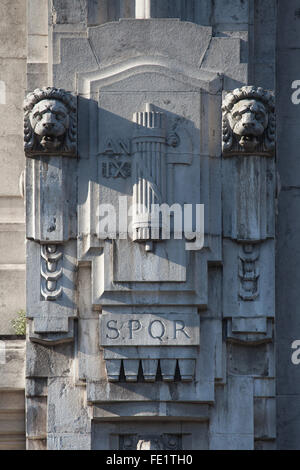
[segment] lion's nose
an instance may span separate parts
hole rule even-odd
[[[247,121],[242,123],[243,127],[247,128],[248,127],[254,127],[255,123],[252,121]]]
[[[242,126],[245,128],[250,128],[255,127],[255,121],[253,113],[245,113],[243,116],[242,122]]]
[[[43,122],[43,127],[45,127],[45,128],[50,130],[51,129],[54,127],[54,123],[50,122],[45,122],[44,124]]]

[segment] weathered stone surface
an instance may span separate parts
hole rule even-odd
[[[70,0],[66,0],[63,4],[58,0],[53,0],[52,15],[52,21],[54,24],[75,23],[82,23],[80,22],[86,23],[87,17],[87,4],[88,4],[87,0]]]
[[[91,424],[89,417],[89,410],[86,401],[86,392],[84,388],[79,386],[75,387],[72,379],[60,378],[55,377],[50,379],[48,382],[48,409],[47,432],[51,434],[55,434],[68,433],[70,429],[79,434],[89,433]],[[76,416],[76,422],[74,422],[74,416]]]
[[[94,381],[100,380],[104,372],[104,365],[102,359],[102,355],[99,350],[99,319],[81,319],[78,328],[78,340],[79,344],[78,353],[78,375],[81,380],[89,380]]]
[[[235,24],[237,23],[246,24],[249,20],[248,14],[249,10],[249,4],[248,0],[216,0],[214,5],[215,19],[216,23],[223,24]]]
[[[31,451],[32,450],[36,450],[40,451],[43,450],[47,450],[47,440],[45,439],[33,439],[27,438],[26,449],[27,450]]]
[[[25,259],[25,238],[24,234],[25,228],[24,224],[18,223],[0,223],[0,258],[3,264],[9,265],[16,264]]]
[[[44,431],[47,413],[47,449],[252,449],[274,441],[274,349],[273,345],[275,177],[273,156],[274,136],[274,111],[271,94],[255,86],[233,92],[241,98],[232,103],[227,95],[223,160],[221,119],[222,91],[244,86],[253,74],[253,5],[246,1],[201,2],[203,9],[195,2],[173,2],[171,13],[169,4],[151,2],[152,13],[159,18],[107,22],[132,15],[132,3],[75,1],[77,8],[71,10],[70,3],[54,0],[50,14],[49,45],[49,82],[78,95],[78,159],[68,159],[54,151],[55,137],[51,130],[43,146],[36,134],[35,158],[28,150],[27,186],[28,288],[28,315],[27,387],[28,403],[43,408],[39,424],[33,416],[30,447],[44,447]],[[152,205],[157,202],[170,204],[204,204],[204,235],[198,248],[185,232],[182,239],[164,239],[162,232],[153,240],[149,216]],[[119,226],[108,234],[103,229],[100,212],[103,204],[111,204],[117,215],[133,222],[128,234]],[[144,205],[131,218],[120,204],[119,196],[127,197],[129,203],[142,201]],[[43,18],[31,32],[45,42]],[[265,62],[269,44],[256,52],[265,67],[273,64]],[[27,117],[33,130],[40,128],[31,109]],[[31,64],[31,75],[47,74],[39,65]],[[39,46],[34,61],[44,62]],[[238,127],[251,126],[246,133]],[[185,21],[170,19],[174,14]],[[138,13],[143,19],[150,12]]]
[[[116,450],[124,449],[125,439],[128,443],[128,450],[133,450],[132,443],[132,437],[135,444],[139,440],[147,440],[151,437],[152,440],[157,440],[155,449],[161,450],[172,449],[172,447],[165,446],[166,444],[165,437],[176,439],[173,443],[173,450],[191,450],[195,449],[204,450],[208,450],[207,427],[207,422],[191,423],[188,422],[184,423],[169,423],[162,421],[149,421],[145,420],[142,422],[136,421],[135,423],[123,421],[115,423],[107,421],[108,422],[93,423],[92,436],[92,450],[108,450],[106,449]],[[180,443],[179,447],[176,447],[176,442]]]
[[[268,345],[260,345],[250,349],[249,346],[234,344],[228,344],[227,349],[228,359],[227,366],[230,373],[237,375],[248,375],[273,377],[273,371],[270,365],[268,350]],[[270,354],[274,353],[270,350]]]
[[[33,35],[28,36],[28,61],[31,63],[47,63],[48,61],[48,37],[49,36],[32,34]]]
[[[17,312],[25,308],[25,264],[0,264],[0,296],[2,300],[0,307],[0,329],[2,334],[9,334],[14,335],[15,333],[12,323],[18,316]]]
[[[274,440],[256,440],[255,443],[254,450],[273,450],[273,451],[277,449],[276,446],[276,441]]]
[[[48,388],[47,378],[40,378],[34,377],[36,378],[27,378],[26,381],[26,396],[31,397],[46,397],[47,395],[47,386]]]
[[[17,340],[11,340],[8,339],[4,340],[0,340],[0,389],[9,389],[24,390],[25,386],[25,342],[23,339]]]
[[[227,449],[239,450],[253,449],[254,445],[253,434],[254,430],[253,425],[253,394],[252,390],[253,380],[251,377],[228,376],[228,380],[227,387],[216,387],[216,405],[212,409],[212,414],[210,424],[210,449],[218,450]]]
[[[275,404],[276,406],[275,398],[256,398],[254,401],[254,430],[256,439],[276,439],[276,411]]]
[[[89,37],[91,44],[97,55],[98,62],[101,66],[113,64],[130,57],[137,57],[145,55],[154,55],[161,54],[171,57],[176,57],[178,61],[182,61],[194,66],[198,65],[208,46],[211,36],[211,28],[207,27],[197,26],[191,23],[181,23],[177,20],[163,19],[159,21],[151,20],[142,21],[126,20],[120,21],[119,26],[116,31],[115,25],[109,23],[100,27],[89,29]],[[182,35],[189,37],[189,41],[181,41]],[[96,45],[101,44],[100,50]]]
[[[26,377],[44,377],[63,376],[67,376],[71,374],[73,351],[73,345],[60,345],[53,347],[47,347],[36,343],[28,342],[26,352]]]
[[[34,34],[39,35],[48,35],[48,4],[47,0],[29,0],[28,3],[27,13],[28,17],[28,34],[30,35]]]
[[[1,183],[0,198],[6,200],[9,196],[11,199],[11,205],[15,204],[21,206],[24,215],[24,203],[20,196],[20,191],[19,184],[21,175],[24,170],[24,156],[22,150],[22,136],[15,133],[8,135],[8,131],[4,131],[2,138],[0,135],[0,141],[4,143],[1,148],[1,160],[3,163],[5,170],[1,173],[0,180]],[[19,214],[15,214],[12,221],[15,221]],[[21,119],[18,123],[22,126]],[[19,110],[15,112],[19,115]]]
[[[13,3],[8,0],[4,0],[0,6],[0,16],[1,20],[0,27],[1,31],[0,40],[1,38],[0,53],[0,57],[19,57],[26,58],[26,25],[24,20],[26,17],[26,3],[22,0],[17,0]]]
[[[18,391],[14,390],[0,390],[0,450],[25,450],[25,407],[24,392],[22,389]]]
[[[74,451],[83,450],[91,450],[91,438],[90,434],[86,433],[82,434],[77,433],[71,434],[73,433],[66,433],[62,434],[57,433],[53,434],[48,434],[47,445],[47,450],[76,450]]]
[[[125,408],[122,403],[106,404],[93,405],[93,417],[97,420],[103,420],[111,418],[119,418],[123,420],[126,418],[135,417],[137,418],[143,414],[147,415],[148,417],[167,418],[174,421],[180,416],[184,416],[187,418],[193,418],[200,421],[208,421],[209,417],[209,406],[204,404],[183,403],[166,402],[162,405],[160,402],[152,402],[148,403],[128,403]]]
[[[297,438],[298,428],[299,425],[297,417],[298,417],[300,410],[300,402],[298,393],[290,393],[285,395],[280,392],[276,398],[277,408],[277,423],[280,423],[280,430],[277,426],[277,448],[280,449],[291,450],[295,450],[299,449],[299,442]]]
[[[203,67],[209,70],[219,71],[220,70],[224,71],[224,88],[227,90],[233,89],[238,87],[245,83],[247,71],[247,64],[241,62],[241,40],[238,38],[221,38],[213,38],[209,47],[204,57],[202,64]]]
[[[28,437],[32,438],[45,439],[47,435],[47,397],[35,397],[33,398],[27,398],[26,421],[26,432]]]
[[[42,88],[43,84],[48,83],[48,69],[47,64],[37,63],[32,63],[27,65],[27,88],[30,92],[37,88]]]

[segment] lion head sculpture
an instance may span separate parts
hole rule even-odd
[[[275,146],[275,130],[274,97],[270,92],[251,86],[245,86],[239,89],[236,89],[226,95],[222,105],[223,117],[223,152],[238,153],[244,152],[249,153],[253,152],[258,153],[272,153]]]
[[[27,155],[39,154],[72,155],[76,155],[76,134],[77,128],[76,109],[76,99],[69,93],[64,90],[50,87],[35,90],[26,97],[24,104],[24,149]]]

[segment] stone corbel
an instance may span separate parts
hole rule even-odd
[[[33,321],[29,328],[31,340],[48,343],[56,343],[71,340],[72,319],[75,315],[76,309],[66,292],[65,285],[75,283],[76,258],[72,244],[76,244],[77,169],[74,160],[77,156],[77,98],[62,89],[48,87],[35,90],[27,95],[24,104],[24,149],[26,157],[26,234],[28,242],[28,256],[34,263],[28,263],[27,277],[35,284],[40,283],[39,298],[34,298],[34,294],[28,298],[27,315]]]
[[[275,169],[274,157],[275,149],[275,126],[274,97],[270,92],[253,86],[246,86],[226,94],[223,100],[223,139],[222,143],[223,153],[223,182],[224,210],[223,216],[224,278],[224,315],[227,320],[227,340],[249,343],[266,342],[272,340],[272,319],[274,315],[274,263]]]

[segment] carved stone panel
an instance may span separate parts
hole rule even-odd
[[[79,109],[88,114],[93,127],[89,134],[89,146],[79,163],[79,183],[82,203],[79,215],[79,229],[78,250],[80,263],[91,262],[93,266],[92,286],[94,307],[120,305],[123,301],[128,305],[152,304],[177,305],[179,292],[181,299],[178,305],[205,305],[207,300],[206,279],[207,259],[220,259],[220,231],[216,228],[214,238],[206,237],[206,251],[187,251],[186,246],[187,240],[183,229],[174,237],[174,214],[171,208],[171,231],[169,239],[162,237],[163,225],[157,219],[156,234],[149,231],[150,211],[154,204],[177,204],[182,211],[185,204],[206,204],[205,231],[209,234],[211,220],[209,199],[216,190],[209,186],[210,172],[216,171],[218,165],[209,165],[210,158],[205,137],[209,124],[209,113],[215,112],[220,98],[218,78],[213,74],[206,73],[197,79],[181,74],[171,61],[144,56],[134,63],[125,60],[119,68],[112,67],[104,72],[80,74],[78,88],[86,93],[79,101]],[[103,221],[107,215],[99,212],[104,205],[113,206],[118,224],[103,228]],[[209,109],[207,119],[199,120],[199,109]],[[213,138],[210,144],[212,154],[217,154],[216,143]],[[122,224],[128,222],[128,233],[124,233]],[[102,248],[97,257],[91,253],[97,248]],[[100,269],[102,273],[101,282],[95,278]],[[214,207],[219,208],[220,201],[217,196]],[[162,283],[160,291],[158,296],[157,283]],[[147,284],[148,296],[142,294]],[[88,97],[91,101],[87,108],[85,101]],[[204,180],[209,187],[203,187]]]

